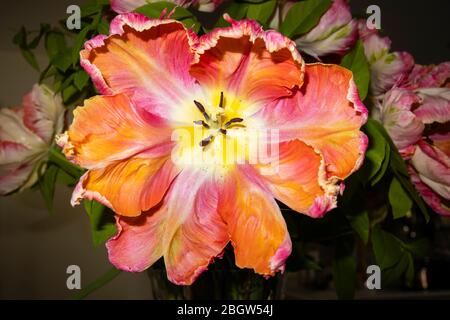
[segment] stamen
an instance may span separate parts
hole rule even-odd
[[[209,135],[208,137],[200,141],[199,145],[202,147],[206,147],[207,145],[211,143],[214,138],[214,136],[213,135]]]
[[[220,97],[219,108],[223,108],[222,109],[224,108],[223,102],[224,104],[224,96],[222,91],[220,94]]]
[[[195,123],[194,124],[203,126],[204,128],[209,129],[210,127],[205,121],[201,120],[197,120],[193,122]]]
[[[222,128],[221,129],[220,127],[219,132],[225,135],[227,134],[227,130]]]
[[[239,123],[244,121],[243,120],[242,118],[234,118],[232,119],[231,119],[225,123],[224,127],[227,128],[231,125],[235,123]]]
[[[207,114],[205,109],[203,105],[199,102],[195,100],[194,101],[194,102],[196,106],[203,115],[206,121],[209,121],[210,119],[209,115]]]

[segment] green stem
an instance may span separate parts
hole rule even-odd
[[[56,165],[61,169],[71,176],[75,178],[80,178],[83,173],[83,170],[79,167],[72,163],[68,161],[64,155],[55,147],[51,147],[49,152],[50,156],[49,161],[55,164]]]
[[[111,268],[110,270],[83,289],[71,298],[73,299],[71,300],[82,300],[93,292],[102,287],[111,281],[118,276],[121,272],[122,271],[115,268]]]

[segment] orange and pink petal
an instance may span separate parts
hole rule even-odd
[[[264,31],[261,26],[251,20],[234,21],[225,14],[226,19],[231,23],[230,27],[216,29],[200,38],[198,44],[194,47],[198,55],[196,63],[192,65],[190,72],[203,88],[225,92],[240,100],[246,101],[248,110],[260,108],[264,103],[278,98],[292,95],[295,89],[302,85],[304,63],[293,42],[276,31]]]
[[[81,53],[81,64],[90,75],[100,93],[105,94],[123,93],[130,97],[137,107],[146,109],[160,116],[168,118],[171,112],[177,111],[189,96],[190,103],[192,94],[198,91],[195,81],[189,74],[189,68],[194,59],[194,53],[191,48],[197,40],[196,35],[185,28],[181,22],[165,19],[149,19],[143,15],[130,13],[118,16],[110,23],[110,36],[98,36],[85,44],[85,48]]]

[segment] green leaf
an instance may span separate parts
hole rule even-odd
[[[247,12],[250,4],[249,3],[245,3],[237,2],[232,1],[227,7],[225,10],[226,13],[228,13],[230,17],[236,20],[240,20],[246,17],[247,16]],[[229,22],[227,22],[223,17],[219,17],[221,18],[216,22],[215,27],[225,27],[229,26]]]
[[[401,184],[402,186],[420,210],[428,223],[430,217],[426,206],[423,200],[415,189],[410,180],[406,165],[389,135],[382,125],[377,121],[371,118],[369,118],[364,128],[369,137],[369,143],[373,142],[380,144],[379,135],[383,136],[386,143],[388,143],[391,151],[390,154],[390,167],[394,174]],[[370,149],[370,143],[368,148]],[[371,134],[374,135],[372,138]]]
[[[398,239],[391,234],[384,231],[378,226],[375,226],[372,231],[372,246],[377,264],[379,265],[382,270],[392,267],[398,263],[402,256],[404,251]]]
[[[182,7],[180,7],[173,3],[167,2],[157,2],[153,3],[150,3],[136,9],[135,12],[143,14],[150,18],[159,18],[161,15],[164,9],[167,9],[167,14],[171,12],[175,7],[175,11],[171,17],[171,19],[181,20],[189,18],[191,19],[194,17],[192,13],[186,9]]]
[[[91,0],[81,6],[81,16],[82,18],[89,17],[94,15],[98,15],[102,11],[102,7],[109,4],[108,0]]]
[[[85,298],[92,293],[98,289],[102,287],[111,281],[118,276],[121,272],[122,271],[115,268],[111,268],[110,270],[81,290],[75,295],[74,295],[72,299],[75,300],[80,300]]]
[[[385,155],[381,166],[379,170],[376,174],[372,179],[371,182],[371,186],[375,186],[384,176],[389,166],[390,162],[390,154],[391,150],[389,145],[387,142],[385,145]]]
[[[430,217],[426,206],[422,198],[421,198],[409,179],[401,175],[396,172],[395,171],[396,176],[403,187],[408,193],[418,207],[422,213],[427,223],[429,221]]]
[[[382,230],[377,225],[372,232],[372,245],[376,260],[382,271],[382,285],[385,286],[396,283],[404,279],[407,285],[411,286],[414,279],[414,263],[412,253],[416,248],[416,253],[423,253],[427,246],[423,240],[419,240],[411,243],[405,243],[393,235]]]
[[[57,178],[57,182],[64,185],[69,186],[75,186],[78,181],[78,179],[73,177],[63,170],[59,169],[61,170],[58,170]]]
[[[89,76],[84,70],[80,70],[75,74],[74,79],[74,84],[76,88],[80,91],[86,86],[89,80]]]
[[[365,180],[370,181],[378,175],[380,177],[385,172],[381,172],[384,168],[383,167],[383,163],[385,159],[387,150],[389,149],[389,146],[385,139],[373,122],[370,118],[363,128],[363,130],[369,138],[369,145],[366,153],[364,165],[362,170]]]
[[[45,34],[50,31],[50,25],[46,24],[41,24],[40,30],[38,34],[27,46],[28,49],[35,49],[39,45],[40,41]]]
[[[27,48],[27,32],[25,28],[25,27],[22,26],[20,30],[14,35],[13,39],[13,43],[20,47],[21,48]]]
[[[363,211],[355,215],[346,215],[347,219],[348,219],[350,224],[352,227],[358,234],[364,243],[365,244],[367,244],[369,238],[370,224],[369,216],[367,211]]]
[[[401,184],[398,179],[394,177],[391,182],[389,189],[388,197],[391,205],[394,219],[397,219],[406,216],[409,211],[411,210],[412,206],[412,202],[410,198],[408,193],[404,190]]]
[[[425,238],[423,238],[410,242],[406,243],[402,243],[403,247],[407,250],[415,257],[419,258],[423,258],[430,254],[432,250],[432,245],[429,239]]]
[[[70,49],[67,50],[59,53],[54,56],[51,60],[51,64],[53,65],[59,70],[63,73],[67,71],[70,66],[72,62],[70,53]]]
[[[110,25],[108,21],[104,19],[102,19],[99,24],[97,30],[99,34],[108,35],[109,35],[109,29]]]
[[[293,5],[287,14],[286,17],[281,25],[280,30],[284,35],[291,38],[309,32],[313,27],[317,25],[319,21],[322,16],[328,9],[331,5],[331,0],[306,0],[304,1],[298,2]]]
[[[86,211],[89,217],[91,226],[92,238],[94,246],[96,247],[102,244],[114,235],[115,235],[117,231],[116,227],[113,213],[111,211],[105,210],[105,206],[95,201],[89,201],[85,200],[83,203]]]
[[[352,50],[348,54],[344,56],[340,65],[352,71],[354,80],[358,89],[359,95],[361,100],[364,100],[366,98],[368,90],[370,77],[369,65],[364,52],[364,47],[361,40],[358,40],[356,44]]]
[[[48,209],[50,213],[53,213],[53,203],[55,187],[57,176],[59,170],[57,166],[53,165],[49,165],[46,170],[42,177],[40,177],[39,181],[41,193],[44,199]]]
[[[266,25],[269,21],[273,14],[276,8],[277,4],[277,0],[270,0],[260,3],[252,4],[248,5],[248,8],[246,16],[247,18],[252,19],[258,22],[263,25]]]
[[[150,3],[136,9],[135,12],[143,14],[150,18],[159,18],[164,10],[167,9],[167,14],[171,12],[174,8],[175,10],[170,19],[175,19],[182,22],[187,28],[192,28],[194,32],[198,32],[200,30],[201,24],[193,14],[185,8],[177,6],[176,4],[167,2],[156,2],[154,3]]]
[[[79,55],[84,43],[85,43],[88,32],[91,30],[91,25],[84,27],[78,34],[75,39],[71,55],[72,63],[74,67],[78,62],[79,60]]]
[[[29,63],[31,67],[33,67],[36,71],[40,71],[40,68],[35,56],[34,53],[27,49],[21,49],[22,56],[23,56],[25,60]]]
[[[381,278],[382,286],[383,287],[389,286],[395,284],[401,284],[403,279],[406,278],[406,275],[409,271],[408,278],[410,278],[410,272],[411,272],[410,268],[411,263],[413,264],[411,259],[411,255],[407,252],[403,252],[399,257],[397,263],[390,267],[386,269],[382,270],[382,274]],[[414,277],[414,268],[412,264],[413,275]]]
[[[63,100],[65,105],[69,105],[72,98],[77,94],[79,90],[72,84],[63,89],[62,94]]]
[[[337,295],[339,299],[353,299],[354,297],[356,285],[356,260],[353,254],[353,246],[349,246],[349,244],[344,242],[338,242],[335,249],[335,255],[333,263],[333,277]]]
[[[64,35],[62,32],[52,31],[53,32],[49,32],[46,36],[45,42],[45,46],[49,59],[51,60],[54,58],[59,54],[64,52],[65,54],[67,51],[67,47]]]

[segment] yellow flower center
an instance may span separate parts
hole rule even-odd
[[[220,97],[219,104],[216,113],[212,114],[213,115],[208,114],[204,106],[199,102],[194,100],[194,104],[203,115],[204,119],[194,121],[194,124],[199,125],[206,129],[209,134],[205,138],[200,141],[199,145],[203,148],[205,148],[215,139],[216,135],[221,134],[226,135],[229,129],[236,127],[246,128],[244,124],[242,124],[243,118],[235,117],[228,120],[225,113],[224,98],[223,92],[221,92]]]
[[[248,140],[249,136],[248,129],[242,115],[242,100],[227,95],[222,92],[217,92],[212,99],[191,100],[192,110],[193,114],[189,114],[189,118],[193,119],[192,126],[187,126],[177,127],[174,131],[173,140],[178,142],[172,155],[172,159],[177,163],[184,167],[190,165],[206,167],[215,166],[228,167],[237,163],[244,163],[249,153],[248,146]]]

